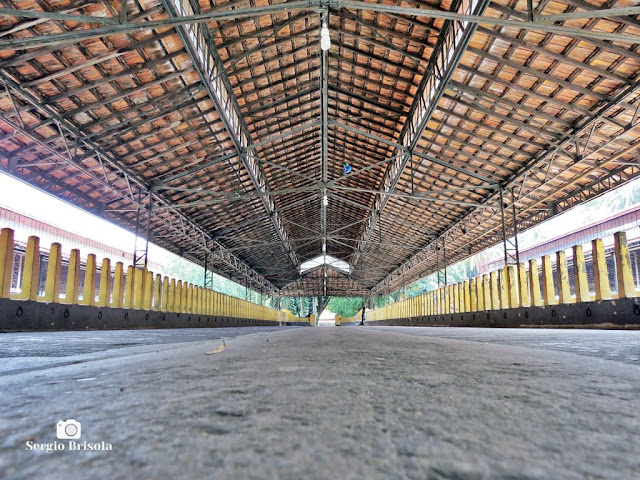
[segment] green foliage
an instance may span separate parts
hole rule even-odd
[[[359,311],[362,309],[363,301],[362,297],[331,297],[326,308],[332,312],[343,317],[352,317]]]
[[[312,297],[282,297],[280,303],[280,308],[289,310],[293,314],[299,317],[307,317],[311,313],[313,308],[312,301]]]

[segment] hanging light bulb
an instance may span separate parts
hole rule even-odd
[[[328,206],[328,197],[329,196],[325,195],[323,197],[323,204],[326,206]]]
[[[323,26],[321,29],[321,50],[323,51],[327,51],[330,49],[331,45],[330,33],[328,28],[326,24],[323,24]]]

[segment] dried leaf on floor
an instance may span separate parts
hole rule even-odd
[[[224,340],[223,341],[222,345],[221,345],[215,349],[209,352],[206,352],[206,355],[209,355],[221,353],[226,347],[226,344]]]

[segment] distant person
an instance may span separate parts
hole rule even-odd
[[[365,323],[365,314],[366,310],[363,306],[361,317],[361,323],[360,321],[359,325],[364,325]]]

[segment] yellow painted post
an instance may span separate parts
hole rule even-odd
[[[534,258],[529,261],[529,279],[531,302],[531,306],[542,306],[542,300],[540,287],[539,272],[537,262]]]
[[[556,304],[556,298],[551,261],[549,254],[542,257],[542,289],[544,305],[547,306]]]
[[[76,249],[71,250],[68,266],[67,281],[66,288],[65,303],[76,305],[78,303],[80,276],[80,251]]]
[[[334,319],[335,323],[335,326],[340,326],[341,324],[341,319],[340,315],[336,314],[335,315]]]
[[[45,288],[45,293],[42,299],[44,302],[55,303],[59,302],[61,279],[61,243],[53,243],[51,246],[49,255]]]
[[[88,254],[85,266],[85,270],[83,290],[83,299],[81,304],[86,305],[95,305],[96,275],[96,254]]]
[[[178,313],[182,313],[182,280],[177,280],[175,289],[174,304],[174,312]]]
[[[611,299],[611,294],[609,280],[608,270],[606,262],[605,251],[603,243],[601,239],[592,240],[592,254],[594,278],[595,296],[596,300],[600,300]]]
[[[557,262],[556,268],[557,268],[558,283],[559,303],[563,304],[571,302],[570,285],[567,265],[565,252],[563,251],[556,252]]]
[[[618,232],[614,234],[614,243],[615,261],[617,273],[618,293],[618,298],[627,298],[635,296],[635,288],[633,275],[631,267],[629,249],[625,232]]]
[[[142,268],[134,268],[133,303],[133,309],[139,310],[143,308],[144,304],[145,279],[146,275],[146,269]]]
[[[473,312],[477,312],[478,310],[478,283],[475,278],[472,278],[469,282],[470,291],[471,295],[471,311]]]
[[[517,285],[516,269],[514,265],[507,265],[507,284],[508,308],[515,308],[518,306]]]
[[[188,313],[188,296],[189,286],[188,282],[184,281],[182,282],[181,299],[181,313]]]
[[[152,302],[153,298],[152,297],[154,288],[153,281],[154,277],[152,272],[145,269],[144,272],[144,279],[143,283],[144,291],[143,289],[142,309],[147,311],[151,310]]]
[[[198,301],[197,296],[198,289],[197,285],[192,284],[191,289],[191,312],[195,314],[198,314],[197,305]]]
[[[190,283],[186,283],[182,285],[184,286],[182,287],[186,289],[184,307],[185,313],[192,313],[192,303],[193,285]]]
[[[500,307],[499,289],[498,282],[498,275],[495,271],[490,273],[490,282],[491,310],[498,310]]]
[[[104,258],[101,265],[100,283],[99,288],[97,305],[100,307],[108,307],[111,293],[111,266],[110,259]]]
[[[176,307],[175,303],[176,301],[176,282],[175,278],[171,278],[169,284],[168,292],[167,296],[166,311],[169,312],[176,312]]]
[[[454,313],[458,313],[461,312],[460,303],[460,284],[457,284],[452,287],[453,288],[454,306]]]
[[[581,245],[575,245],[573,248],[574,276],[574,281],[576,296],[576,302],[587,302],[591,300],[586,269],[583,249]]]
[[[472,312],[471,293],[471,285],[472,281],[471,280],[467,280],[465,281],[464,282],[464,294],[465,312]]]
[[[133,308],[134,288],[134,279],[135,275],[133,266],[128,266],[125,281],[124,300],[123,307],[127,309]]]
[[[16,295],[16,299],[29,300],[36,300],[38,292],[39,282],[40,253],[39,250],[39,238],[35,236],[30,236],[28,239],[25,255],[23,271],[21,283],[21,290],[20,294]]]
[[[477,301],[476,311],[480,311],[484,310],[484,292],[482,280],[481,276],[475,277],[475,288],[477,297],[476,301]]]
[[[3,228],[0,232],[0,298],[9,298],[12,279],[14,252],[14,231],[9,228]]]
[[[451,305],[450,300],[451,302],[450,293],[450,287],[446,285],[443,289],[444,303],[444,314],[450,314],[451,312]]]
[[[490,310],[491,308],[491,294],[489,280],[489,275],[485,274],[484,274],[482,278],[483,278],[483,282],[484,304],[484,309],[486,310]]]
[[[499,291],[500,303],[500,308],[505,309],[509,308],[508,283],[508,269],[506,265],[503,269],[498,272]]]
[[[114,276],[113,294],[112,299],[110,306],[116,308],[122,308],[123,304],[124,279],[123,262],[117,262],[115,267]]]
[[[518,266],[519,303],[520,307],[526,307],[530,306],[529,290],[528,286],[526,269],[524,263],[519,263]]]
[[[315,316],[314,314],[310,314],[309,318],[309,322],[310,326],[316,326],[316,321]]]
[[[152,310],[157,311],[161,310],[162,300],[162,294],[164,290],[164,285],[162,281],[162,277],[160,274],[156,274],[155,281],[154,280],[153,301]]]

